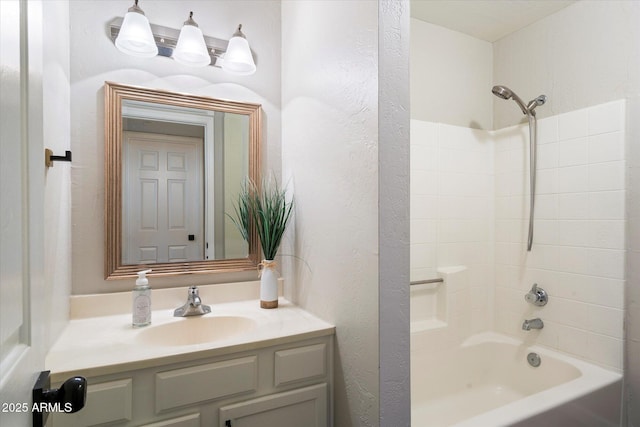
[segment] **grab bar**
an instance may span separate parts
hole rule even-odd
[[[437,283],[443,283],[445,279],[441,278],[436,278],[434,279],[430,279],[415,281],[411,281],[410,284],[411,286],[416,285],[426,284]]]

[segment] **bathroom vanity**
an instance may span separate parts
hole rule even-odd
[[[142,328],[131,328],[131,314],[115,314],[72,319],[47,356],[45,368],[51,370],[51,383],[54,388],[71,376],[86,376],[88,383],[87,403],[84,409],[74,414],[55,413],[50,416],[48,425],[55,427],[90,426],[94,425],[195,427],[204,426],[283,426],[300,427],[327,426],[332,418],[333,343],[334,327],[281,298],[277,310],[261,310],[257,299],[213,304],[211,314],[178,319],[169,308],[154,311],[152,325]],[[162,304],[170,304],[171,298],[164,295]]]

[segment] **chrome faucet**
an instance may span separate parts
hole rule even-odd
[[[199,294],[198,288],[195,286],[191,286],[188,291],[188,295],[187,302],[182,306],[174,310],[174,317],[182,317],[203,315],[211,312],[210,306],[202,304]]]
[[[539,318],[533,318],[535,319],[525,320],[524,321],[522,325],[522,329],[528,331],[532,329],[541,329],[545,326],[544,325],[543,321]]]

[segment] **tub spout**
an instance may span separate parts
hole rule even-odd
[[[522,329],[527,331],[533,329],[541,329],[545,326],[544,325],[543,321],[539,318],[534,318],[536,319],[525,320],[522,325]]]

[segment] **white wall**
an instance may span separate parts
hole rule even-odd
[[[633,1],[581,1],[494,43],[494,83],[507,85],[527,100],[541,93],[548,95],[548,103],[536,110],[540,118],[572,111],[617,99],[637,99],[640,90],[640,3]],[[630,208],[627,244],[631,252],[627,255],[626,306],[627,355],[625,368],[626,396],[629,425],[640,425],[640,414],[637,395],[640,388],[640,365],[636,350],[640,328],[640,317],[634,315],[640,281],[636,270],[633,250],[639,246],[639,238],[636,232],[638,193],[634,183],[635,167],[628,172],[627,181],[630,185],[627,204]],[[499,128],[516,123],[523,118],[516,107],[499,99],[494,99],[494,126]],[[634,118],[629,120],[627,129],[630,165],[637,164],[638,126]]]
[[[618,99],[637,99],[640,89],[640,4],[634,1],[582,2],[574,4],[548,17],[493,43],[493,75],[491,84],[502,84],[510,87],[526,101],[540,94],[546,94],[549,98],[545,105],[537,109],[538,118],[544,118],[572,112]],[[640,389],[640,368],[637,361],[638,335],[640,319],[632,313],[637,308],[639,281],[634,258],[639,239],[637,235],[637,191],[633,182],[638,159],[634,155],[638,139],[638,126],[630,119],[627,134],[631,168],[628,174],[629,192],[626,199],[629,210],[629,222],[626,238],[630,251],[627,256],[627,343],[626,376],[629,420],[634,425],[640,425],[640,412],[633,408],[638,406],[635,397]],[[499,129],[523,122],[523,116],[513,102],[507,102],[488,95],[493,104],[494,128]],[[611,320],[603,323],[609,325],[620,321],[620,287],[625,284],[618,279],[607,279],[613,288],[605,286],[605,316]],[[594,353],[591,359],[619,368],[620,328],[616,328],[615,335],[601,335],[610,345],[602,347],[614,351],[609,355]],[[572,345],[584,347],[585,337],[591,337],[591,343],[595,336],[579,328],[576,334],[567,335],[571,325],[561,324],[560,329],[564,329],[564,337],[545,337],[566,349]],[[600,305],[594,300],[586,300],[583,293],[574,302],[581,316],[588,310],[590,320],[594,318],[594,308],[588,304]],[[496,221],[496,238],[502,245],[508,227],[503,218]],[[592,291],[597,282],[590,279],[586,286],[591,299],[597,297]],[[543,172],[543,178],[549,182],[549,175],[567,172],[558,167],[554,172]],[[570,279],[560,291],[564,298],[573,285]],[[442,79],[437,82],[443,86],[455,84],[454,80]],[[498,267],[497,278],[499,284],[504,279],[502,267]],[[557,194],[566,209],[566,200],[572,196]],[[582,258],[571,258],[565,261],[585,262]],[[541,147],[543,157],[551,145]],[[497,216],[504,206],[495,205]],[[526,286],[520,282],[519,296]],[[521,176],[516,183],[526,186]],[[560,251],[574,251],[563,245]],[[497,259],[505,253],[498,249]],[[500,298],[505,302],[503,287]],[[496,153],[496,163],[502,154]],[[571,205],[579,211],[579,204]],[[526,162],[522,157],[516,162]],[[411,95],[415,97],[415,87]],[[527,191],[523,186],[519,191]],[[412,55],[412,73],[414,68]]]
[[[633,1],[578,1],[554,14],[495,42],[493,53],[494,84],[506,85],[516,92],[525,102],[541,94],[548,95],[548,103],[536,110],[539,117],[547,117],[626,97],[640,92],[640,49],[638,45],[640,38],[640,3]],[[521,112],[514,103],[494,98],[494,128],[498,129],[517,123],[523,119]]]
[[[282,6],[282,62],[283,176],[296,195],[295,222],[280,253],[294,253],[300,259],[284,258],[289,264],[284,270],[286,281],[296,283],[292,299],[300,306],[337,326],[335,362],[335,426],[377,426],[379,417],[378,350],[378,102],[378,3],[369,1],[336,2],[332,1],[283,1]]]
[[[380,427],[407,427],[411,425],[410,315],[410,292],[408,288],[410,264],[410,186],[409,182],[410,132],[409,98],[410,4],[409,0],[380,0],[378,4],[378,87],[378,170],[379,266],[379,375]]]
[[[493,263],[494,191],[493,181],[494,177],[493,143],[489,131],[416,120],[411,120],[411,281],[436,278],[440,267],[466,266],[469,279],[463,292],[449,295],[449,322],[457,326],[456,336],[463,340],[468,334],[492,328],[492,294],[494,275]]]
[[[234,76],[212,67],[197,69],[190,68],[164,57],[145,59],[128,56],[117,50],[108,35],[107,25],[114,17],[123,16],[131,5],[129,0],[107,1],[89,0],[74,3],[70,10],[71,36],[71,137],[74,160],[72,168],[73,268],[73,294],[99,293],[128,290],[133,286],[131,280],[103,281],[104,239],[103,221],[104,213],[104,82],[108,81],[262,104],[264,112],[264,157],[263,170],[273,170],[277,176],[280,172],[280,1],[178,1],[144,2],[141,6],[151,23],[179,29],[190,11],[194,11],[194,18],[206,35],[229,40],[239,23],[243,23],[243,31],[257,56],[257,72],[251,76]],[[205,275],[153,279],[152,286],[163,287],[198,284],[255,278],[255,272],[237,274]]]
[[[640,97],[635,97],[627,100],[627,145],[626,150],[627,168],[627,238],[625,306],[626,310],[625,324],[626,352],[625,367],[626,407],[629,427],[640,426],[640,406],[638,396],[640,396],[640,365],[638,356],[640,352],[640,265],[638,261],[640,257],[640,126],[635,125],[640,114]]]
[[[482,129],[492,129],[492,101],[491,97],[493,57],[492,44],[488,42],[416,19],[411,19],[411,47],[410,51],[411,63],[410,83],[411,87],[411,119],[444,123],[460,126]]]
[[[539,126],[534,238],[531,252],[526,251],[529,210],[528,165],[528,128],[525,124],[495,131],[496,257],[496,329],[562,351],[618,371],[622,371],[625,265],[625,101],[616,101],[539,120]],[[549,293],[549,303],[543,307],[533,307],[522,298],[535,282]],[[539,331],[522,331],[522,320],[540,317],[546,325]]]
[[[45,315],[49,332],[47,336],[47,348],[53,343],[67,323],[69,310],[69,297],[71,290],[71,193],[70,177],[71,163],[56,162],[53,167],[45,170],[44,195],[44,264],[46,285],[43,296]],[[64,155],[65,150],[70,150],[71,123],[70,118],[70,74],[69,51],[69,2],[64,0],[42,2],[43,14],[48,18],[43,20],[43,121],[44,145],[53,151],[54,155]]]
[[[430,332],[434,348],[455,345],[472,333],[491,328],[554,348],[617,370],[622,370],[623,340],[625,217],[625,103],[619,101],[539,120],[538,171],[534,244],[531,252],[526,252],[528,221],[528,127],[524,125],[488,132],[412,120],[411,153],[412,201],[412,280],[437,277],[436,269],[453,265],[468,265],[469,281],[452,292],[447,285],[447,300],[434,302],[448,307],[446,330]],[[522,298],[534,282],[548,291],[551,300],[547,306],[535,310]],[[524,318],[541,317],[545,323],[543,331],[522,332],[521,327]]]
[[[446,316],[449,323],[446,334],[451,333],[460,340],[472,333],[492,327],[493,251],[493,150],[488,131],[492,128],[492,114],[493,48],[491,43],[416,19],[411,19],[411,167],[411,281],[438,277],[438,267],[467,265],[465,286],[447,296],[450,309]],[[481,298],[470,298],[471,294],[485,296]]]

